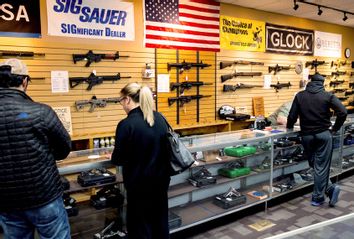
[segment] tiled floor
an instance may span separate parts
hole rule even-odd
[[[354,176],[342,180],[338,183],[341,187],[340,199],[334,208],[330,208],[327,203],[319,207],[310,206],[311,194],[307,194],[270,208],[265,213],[264,211],[242,218],[238,220],[213,229],[211,229],[189,238],[198,239],[253,239],[264,238],[282,233],[288,231],[314,224],[354,212]],[[252,224],[263,220],[268,220],[276,225],[263,231],[259,232],[248,226]],[[354,226],[350,227],[342,224],[337,226],[342,228],[342,237],[337,238],[354,238]],[[330,237],[326,234],[322,237],[314,234],[310,237],[296,237],[299,238],[333,238],[335,237]],[[331,229],[327,229],[332,236],[337,231],[335,224]]]

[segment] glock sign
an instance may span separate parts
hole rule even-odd
[[[310,30],[303,29],[283,26],[271,24],[266,24],[266,52],[302,55],[313,55],[314,50],[313,47],[314,35],[314,31]]]

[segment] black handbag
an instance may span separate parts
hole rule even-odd
[[[190,167],[195,161],[194,157],[186,147],[181,141],[178,134],[174,132],[171,126],[165,118],[163,117],[168,127],[168,131],[166,135],[167,139],[167,146],[166,144],[168,157],[170,161],[170,175],[172,176],[180,173],[184,171]]]

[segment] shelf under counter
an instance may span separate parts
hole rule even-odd
[[[267,198],[259,200],[246,194],[247,192],[254,191],[263,191],[262,187],[269,184],[261,184],[256,186],[248,188],[247,190],[237,190],[241,193],[246,196],[247,200],[246,203],[235,206],[228,209],[224,209],[213,204],[213,200],[216,195],[208,198],[187,204],[187,205],[170,208],[170,210],[182,218],[182,224],[181,226],[170,231],[172,233],[179,231],[201,224],[236,212],[259,204],[264,203],[268,200],[269,194]]]

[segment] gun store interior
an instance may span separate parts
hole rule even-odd
[[[64,238],[179,238],[354,238],[353,202],[354,168],[354,95],[354,58],[350,55],[354,44],[354,1],[306,0],[261,1],[215,0],[156,1],[152,0],[96,1],[5,0],[0,3],[0,169],[0,238]],[[45,235],[53,226],[43,227],[36,218],[57,201],[66,214],[54,213],[57,234]],[[170,144],[177,149],[178,158],[189,158],[193,161],[175,169]]]

